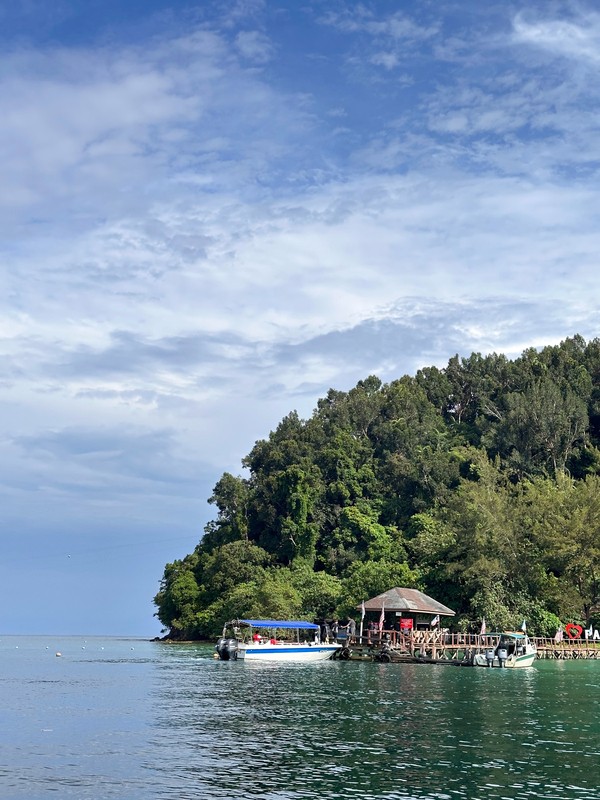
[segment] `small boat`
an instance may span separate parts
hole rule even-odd
[[[506,631],[502,633],[496,646],[488,649],[484,652],[475,654],[473,658],[473,666],[509,668],[523,668],[532,666],[537,656],[537,648],[529,639],[526,633]]]
[[[258,620],[242,619],[225,623],[222,635],[214,646],[220,660],[307,662],[331,659],[343,648],[339,643],[320,642],[320,629],[318,625],[306,621]]]

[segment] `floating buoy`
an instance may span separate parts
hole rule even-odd
[[[56,652],[56,657],[61,657],[62,655],[62,653],[60,652]]]

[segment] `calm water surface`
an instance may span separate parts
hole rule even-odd
[[[600,662],[538,662],[534,668],[521,671],[406,665],[336,662],[307,665],[262,665],[214,661],[210,646],[172,645],[114,638],[4,637],[0,638],[0,796],[5,800],[48,798],[117,798],[137,800],[175,798],[264,798],[269,800],[348,798],[482,800],[600,800]]]

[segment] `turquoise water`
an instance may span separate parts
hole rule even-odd
[[[503,797],[527,800],[600,800],[600,662],[537,662],[534,668],[521,671],[473,669],[421,665],[327,662],[302,666],[213,661],[211,647],[196,645],[175,646],[137,640],[85,638],[3,637],[0,641],[0,796],[3,800],[49,798],[118,798],[136,800],[171,798],[264,798],[269,800],[348,798],[498,800]]]

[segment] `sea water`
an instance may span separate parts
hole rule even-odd
[[[117,798],[136,800],[172,798],[264,798],[269,800],[346,798],[416,800],[600,800],[600,661],[539,662],[528,670],[507,670],[424,665],[330,662],[298,665],[215,661],[207,645],[175,645],[131,639],[71,637],[0,637],[0,797],[4,800],[54,798]]]

